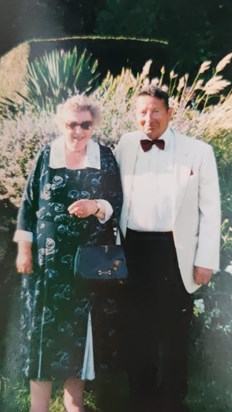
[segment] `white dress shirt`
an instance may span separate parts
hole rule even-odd
[[[140,146],[134,172],[133,183],[129,212],[128,227],[136,231],[161,232],[172,231],[173,227],[173,213],[174,165],[174,145],[173,132],[168,127],[161,137],[165,142],[165,147],[162,151],[154,144],[149,152],[144,152]]]

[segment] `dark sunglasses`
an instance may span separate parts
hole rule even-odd
[[[78,126],[82,127],[80,128],[84,130],[89,130],[93,125],[92,121],[84,121],[80,123],[77,123],[76,121],[72,121],[74,122],[66,123],[66,127],[73,130]]]

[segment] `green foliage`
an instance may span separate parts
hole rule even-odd
[[[52,52],[34,60],[32,63],[28,63],[28,72],[25,80],[26,92],[17,92],[18,97],[22,101],[18,102],[17,100],[7,97],[2,97],[0,104],[0,112],[3,118],[11,117],[15,118],[19,112],[25,113],[28,108],[37,112],[45,111],[50,112],[55,112],[57,105],[76,92],[83,92],[88,93],[96,88],[96,81],[99,76],[97,72],[98,61],[92,59],[92,55],[85,50],[80,55],[75,47],[72,52],[67,50],[67,52],[54,50]]]
[[[29,48],[28,44],[22,44],[12,50],[6,55],[1,58],[0,61],[0,116],[3,117],[15,116],[20,111],[24,112],[24,105],[21,98],[17,93],[17,90],[20,90],[24,95],[26,92],[26,87],[24,79],[27,73],[27,68],[29,52],[30,48]]]
[[[1,396],[2,404],[0,405],[1,409],[7,412],[15,412],[17,409],[17,412],[25,412],[29,410],[30,400],[29,389],[27,384],[26,386],[22,380],[16,381],[12,381],[8,378],[4,378],[2,375],[1,380]]]
[[[53,139],[56,133],[56,129],[51,117],[52,116],[45,112],[41,112],[39,117],[36,113],[26,111],[24,114],[18,113],[13,120],[13,118],[3,120],[0,126],[0,146],[5,149],[0,154],[0,199],[8,199],[13,203],[18,206],[22,193],[22,189],[25,183],[25,180],[29,172],[33,159],[41,146]]]
[[[28,76],[26,79],[26,83],[28,91],[27,97],[24,97],[25,101],[37,110],[39,109],[54,112],[58,104],[67,98],[70,94],[75,92],[76,90],[87,93],[94,88],[96,79],[100,75],[96,73],[98,64],[97,60],[92,61],[92,55],[85,50],[80,56],[76,48],[75,47],[72,51],[64,52],[63,50],[59,51],[55,50],[48,54],[36,59],[28,65]]]
[[[20,8],[18,0],[1,1],[1,31],[2,35],[1,52],[8,50],[18,41],[25,41],[25,39],[62,37],[92,33],[103,35],[115,35],[164,39],[168,40],[169,46],[165,58],[165,63],[169,68],[178,62],[181,72],[183,67],[192,70],[195,65],[206,59],[226,54],[231,46],[231,33],[229,28],[231,24],[232,0],[211,1],[205,0],[196,0],[190,4],[187,0],[145,0],[141,1],[137,0],[86,0],[81,2],[76,0],[25,0]],[[115,58],[110,61],[114,64]],[[141,66],[137,65],[136,70]],[[137,53],[135,48],[135,57]]]
[[[221,240],[221,271],[213,276],[212,280],[208,286],[200,288],[195,295],[196,300],[195,313],[198,316],[194,320],[191,330],[191,340],[190,361],[191,365],[190,374],[190,384],[188,400],[192,410],[197,412],[206,411],[220,412],[231,410],[232,394],[231,390],[232,368],[231,354],[232,350],[232,231],[232,198],[231,194],[232,186],[231,180],[232,170],[232,131],[221,129],[221,134],[217,131],[210,141],[214,148],[217,160],[220,180],[222,213]],[[199,300],[201,303],[200,307],[204,306],[204,310],[198,312]]]
[[[16,376],[12,377],[11,379],[0,376],[0,393],[2,402],[0,405],[1,410],[4,410],[4,412],[28,412],[30,405],[30,399],[29,384],[20,378],[16,380]],[[66,412],[63,404],[63,384],[54,384],[52,397],[49,410],[51,412]],[[93,412],[98,412],[99,410],[96,405],[96,398],[92,390],[84,391],[84,401],[86,406]]]
[[[232,10],[232,5],[230,0],[223,0],[220,2],[210,2],[207,0],[196,0],[190,3],[184,0],[177,0],[174,2],[171,0],[146,0],[142,1],[136,0],[105,0],[105,7],[97,13],[97,17],[95,29],[95,33],[99,34],[116,35],[119,33],[123,36],[131,36],[157,38],[167,40],[169,44],[168,52],[166,58],[166,66],[171,67],[177,63],[180,70],[193,70],[194,66],[205,60],[216,56],[225,54],[230,49],[231,45],[230,34],[225,32],[222,27],[230,27],[230,18]]]
[[[24,43],[13,49],[8,53],[4,56],[0,58],[0,96],[3,97],[8,98],[15,102],[19,103],[21,99],[17,95],[16,90],[20,90],[22,93],[26,93],[26,89],[24,81],[27,71],[27,67],[28,59],[30,48],[28,44]]]
[[[231,384],[232,374],[232,363],[231,359],[232,343],[232,319],[231,315],[232,311],[232,276],[222,270],[220,274],[215,275],[208,287],[201,288],[197,294],[205,304],[205,311],[194,319],[191,331],[190,359],[189,388],[188,402],[191,408],[190,410],[195,412],[211,411],[215,412],[224,411],[230,411],[230,407],[232,400]]]
[[[21,102],[20,103],[8,97],[3,97],[0,101],[0,111],[1,117],[2,119],[13,118],[17,118],[17,116],[19,113],[23,113],[24,114],[26,110],[26,106],[24,102],[23,101]]]
[[[195,375],[190,378],[189,385],[189,395],[187,401],[191,412],[221,412],[230,411],[231,407],[232,399],[230,387],[230,381],[226,381],[226,386],[221,382],[217,379],[207,382],[206,379],[200,379],[199,381],[199,376],[195,374]],[[199,370],[202,370],[202,364],[198,363]]]

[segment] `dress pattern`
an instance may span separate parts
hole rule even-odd
[[[29,231],[33,233],[33,275],[22,275],[22,286],[21,293],[22,305],[21,328],[22,337],[21,351],[23,363],[23,371],[28,378],[42,380],[65,379],[72,376],[81,377],[86,340],[88,317],[91,310],[93,321],[93,333],[96,329],[96,350],[99,331],[95,325],[99,322],[97,313],[104,315],[101,323],[107,325],[99,339],[106,340],[115,334],[114,321],[109,325],[118,312],[115,291],[107,286],[92,288],[83,280],[74,277],[73,270],[73,260],[78,245],[86,245],[114,243],[112,219],[102,225],[94,215],[84,219],[79,219],[75,216],[70,216],[67,211],[68,206],[77,199],[106,199],[114,209],[114,216],[119,217],[122,201],[121,185],[117,165],[110,149],[100,145],[101,170],[90,168],[72,170],[65,168],[53,169],[49,167],[50,145],[42,148],[35,161],[27,182],[18,216],[18,229]],[[97,353],[95,359],[104,365],[104,359]],[[100,298],[101,308],[97,307]],[[107,359],[111,363],[111,354]]]

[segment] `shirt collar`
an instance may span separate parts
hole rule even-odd
[[[165,148],[167,151],[170,147],[173,141],[173,133],[170,127],[168,127],[165,131],[159,138],[160,139],[164,140],[165,144]]]
[[[49,166],[54,169],[61,168],[67,168],[65,154],[65,139],[61,136],[54,140],[51,144],[50,157],[49,162]],[[93,141],[94,140],[90,140],[87,144],[87,148],[85,156],[84,165],[85,168],[89,167],[101,170],[100,169],[101,167],[100,156],[100,149],[99,144]]]

